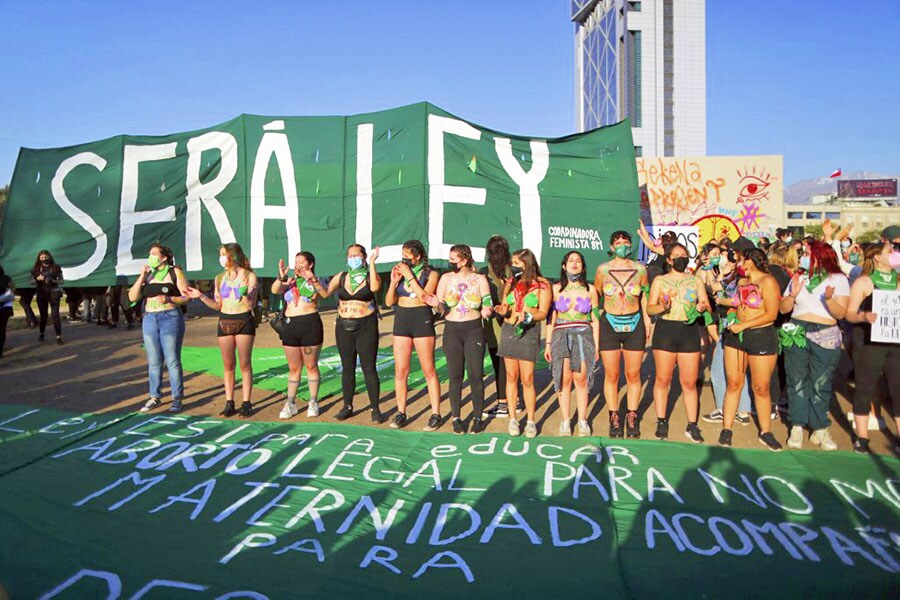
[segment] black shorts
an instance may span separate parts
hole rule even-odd
[[[234,314],[232,315],[220,314],[219,321],[217,328],[217,337],[226,337],[230,335],[255,335],[256,331],[256,325],[252,315],[249,311],[244,313]],[[223,330],[222,321],[224,320],[228,321],[239,320],[244,320],[245,322],[240,329],[232,333],[227,333]]]
[[[283,346],[292,347],[307,347],[318,346],[322,344],[324,339],[323,324],[320,316],[318,312],[297,316],[285,317],[285,323],[281,338]]]
[[[751,329],[747,329],[742,332],[742,336],[734,333],[729,330],[725,330],[723,336],[723,346],[733,348],[746,352],[749,355],[762,356],[778,354],[779,346],[778,336],[776,330],[772,325]]]
[[[687,323],[679,321],[671,321],[660,318],[656,322],[654,329],[652,344],[652,349],[675,353],[688,353],[699,352],[701,347],[700,336],[700,326],[695,322]]]
[[[407,337],[412,338],[431,337],[435,337],[434,314],[431,307],[427,306],[415,307],[407,307],[395,306],[394,311],[393,334],[396,337]]]
[[[600,334],[599,351],[623,350],[630,351],[644,351],[646,344],[646,330],[644,324],[643,315],[640,316],[634,330],[630,332],[616,332],[609,321],[605,313],[600,316]]]

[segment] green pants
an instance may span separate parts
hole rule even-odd
[[[792,346],[784,349],[788,401],[790,421],[792,425],[807,426],[813,430],[826,429],[830,424],[828,413],[834,389],[833,382],[834,372],[840,359],[841,349],[830,349],[824,348],[808,340],[806,348]]]

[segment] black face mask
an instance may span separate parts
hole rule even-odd
[[[51,263],[51,261],[49,260],[43,260],[42,259],[41,264],[45,266],[49,266]]]
[[[410,267],[414,266],[413,265],[413,263],[412,259],[408,258],[402,258],[401,262],[404,264],[405,264]]]
[[[689,261],[689,257],[680,257],[672,259],[672,266],[675,271],[681,273],[685,272],[687,268]]]
[[[511,265],[510,270],[510,271],[513,277],[515,278],[519,278],[523,274],[524,270],[522,267],[512,266]]]
[[[458,263],[451,263],[447,262],[449,267],[453,273],[457,273],[459,272],[461,267]]]

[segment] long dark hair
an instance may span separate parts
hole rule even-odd
[[[502,236],[498,235],[493,235],[488,241],[486,247],[486,258],[490,269],[498,278],[505,279],[508,277],[511,257],[508,241]]]
[[[668,261],[671,255],[673,250],[678,247],[682,248],[689,257],[689,253],[685,245],[679,242],[673,242],[666,250],[664,256],[664,269],[663,267],[664,274],[668,274],[673,270],[671,265]]]
[[[582,264],[582,271],[575,280],[575,282],[579,282],[588,288],[588,284],[586,276],[587,268],[584,257],[579,251],[574,250],[567,253],[562,259],[560,277],[560,293],[564,290],[569,282],[568,274],[566,270],[566,264],[569,258],[573,255],[577,255]]]
[[[402,249],[411,251],[420,261],[423,264],[427,266],[429,263],[428,257],[423,243],[419,240],[414,239],[406,241],[403,245]]]
[[[524,265],[523,272],[519,280],[529,286],[543,277],[540,270],[540,267],[534,254],[529,248],[516,250],[512,255],[518,258]],[[514,284],[516,280],[511,280]]]
[[[61,272],[61,268],[56,263],[51,253],[47,250],[40,250],[37,255],[31,272],[34,277],[37,277],[41,272],[44,267],[41,262],[40,257],[42,255],[48,256],[50,260],[50,264],[48,267],[55,276]]]
[[[312,252],[306,251],[300,251],[294,256],[303,256],[309,264],[309,270],[315,273],[315,261],[316,263],[315,257]]]
[[[240,267],[251,273],[253,269],[250,267],[250,263],[241,246],[237,243],[227,243],[222,245],[222,247],[226,252],[226,254],[229,258],[232,265]]]
[[[752,248],[747,250],[743,254],[745,259],[750,260],[754,265],[756,269],[763,273],[768,273],[769,264],[765,251],[760,248]]]

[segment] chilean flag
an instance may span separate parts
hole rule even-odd
[[[839,168],[837,169],[831,173],[830,178],[834,178],[842,176],[842,172],[841,168]]]

